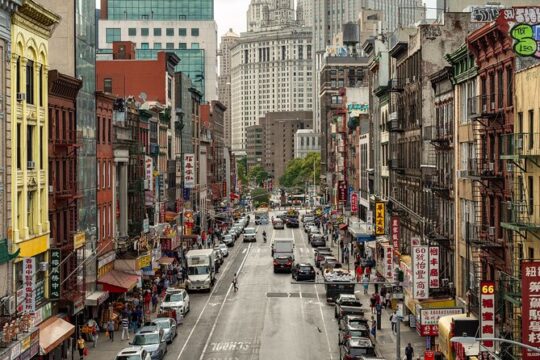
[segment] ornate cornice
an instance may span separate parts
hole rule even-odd
[[[13,23],[38,34],[46,38],[50,38],[54,29],[59,22],[61,18],[57,15],[31,0],[24,0],[23,3],[14,14],[13,19]]]

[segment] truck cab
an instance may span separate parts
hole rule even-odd
[[[200,250],[191,250],[186,254],[187,264],[187,272],[188,276],[187,287],[188,290],[206,290],[210,291],[215,282],[214,249],[202,249]]]

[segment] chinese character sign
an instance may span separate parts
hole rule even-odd
[[[24,298],[24,311],[31,313],[35,313],[35,281],[34,277],[35,273],[35,258],[31,257],[23,258],[23,276]]]
[[[480,324],[481,322],[480,335],[481,338],[486,337],[491,338],[495,337],[495,281],[480,281]],[[481,349],[491,353],[494,351],[494,345],[493,341],[483,341]]]
[[[376,202],[375,205],[375,235],[377,236],[386,234],[385,233],[385,204],[382,202]]]
[[[145,156],[145,173],[146,185],[147,185],[145,189],[151,192],[153,191],[153,161],[151,157],[149,156]]]
[[[428,284],[429,278],[429,268],[428,264],[429,256],[428,252],[429,246],[412,246],[413,264],[413,298],[418,299],[425,299],[429,297],[429,288]]]
[[[191,189],[195,187],[195,155],[193,154],[184,154],[184,188]]]
[[[400,218],[394,215],[391,219],[391,235],[393,248],[394,252],[399,253],[399,246],[400,226]]]
[[[463,308],[447,308],[419,309],[420,319],[416,324],[417,332],[422,336],[438,336],[438,322],[440,318],[445,316],[462,314],[464,312]]]
[[[535,347],[540,347],[540,262],[526,261],[521,263],[522,283],[522,342]],[[539,354],[523,348],[522,357],[523,360],[537,359]]]
[[[358,195],[356,192],[352,192],[351,195],[351,212],[354,214],[358,212]]]
[[[429,288],[440,288],[440,274],[439,270],[440,252],[440,248],[436,246],[430,246],[429,249]]]
[[[394,276],[393,267],[394,269],[393,262],[393,258],[392,247],[388,246],[384,246],[384,266],[385,278],[390,281],[392,281]]]
[[[51,259],[50,280],[49,285],[50,283],[50,300],[60,300],[60,285],[61,287],[60,274],[61,253],[60,249],[51,249],[50,252]]]
[[[346,201],[347,199],[347,186],[345,182],[346,181],[339,181],[338,184],[338,201]]]

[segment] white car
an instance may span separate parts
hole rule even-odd
[[[134,347],[129,347],[124,349],[119,352],[115,358],[115,360],[151,360],[151,355],[147,351],[140,347],[138,347],[132,346]]]
[[[234,244],[234,239],[232,234],[227,234],[223,236],[223,238],[222,242],[227,246],[232,247]]]
[[[222,243],[220,243],[217,247],[222,253],[224,257],[227,257],[229,254],[228,248],[226,244]]]
[[[160,306],[160,310],[164,311],[171,310],[175,310],[176,312],[185,316],[190,309],[190,299],[189,295],[185,289],[168,288],[164,299]]]

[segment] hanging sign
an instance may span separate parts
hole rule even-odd
[[[440,248],[436,246],[430,246],[429,249],[429,288],[440,288],[440,274],[439,270],[440,256]]]
[[[50,290],[49,297],[52,301],[60,299],[60,290],[61,286],[60,273],[61,251],[55,248],[50,250],[51,261],[50,278]]]
[[[195,187],[195,155],[193,154],[184,154],[184,188],[191,189]]]
[[[491,338],[495,337],[495,281],[480,281],[480,319],[481,321],[480,334],[481,339],[485,337]],[[494,342],[490,340],[481,342],[481,351],[485,351],[491,354],[494,353]]]
[[[377,236],[384,235],[385,233],[385,204],[382,202],[376,202],[375,205],[375,235]]]
[[[23,258],[23,269],[24,303],[24,311],[31,313],[35,313],[35,279],[34,277],[36,268],[35,263],[35,258],[31,257]]]
[[[428,246],[412,246],[413,262],[413,298],[418,299],[425,299],[429,297],[429,290],[428,283],[429,279],[428,266]]]
[[[522,284],[521,282],[522,296],[521,300],[522,308],[522,314],[528,314],[528,316],[522,316],[522,341],[526,344],[535,347],[540,347],[540,261],[523,261],[521,264]],[[538,359],[539,354],[523,348],[522,353],[522,360]]]

